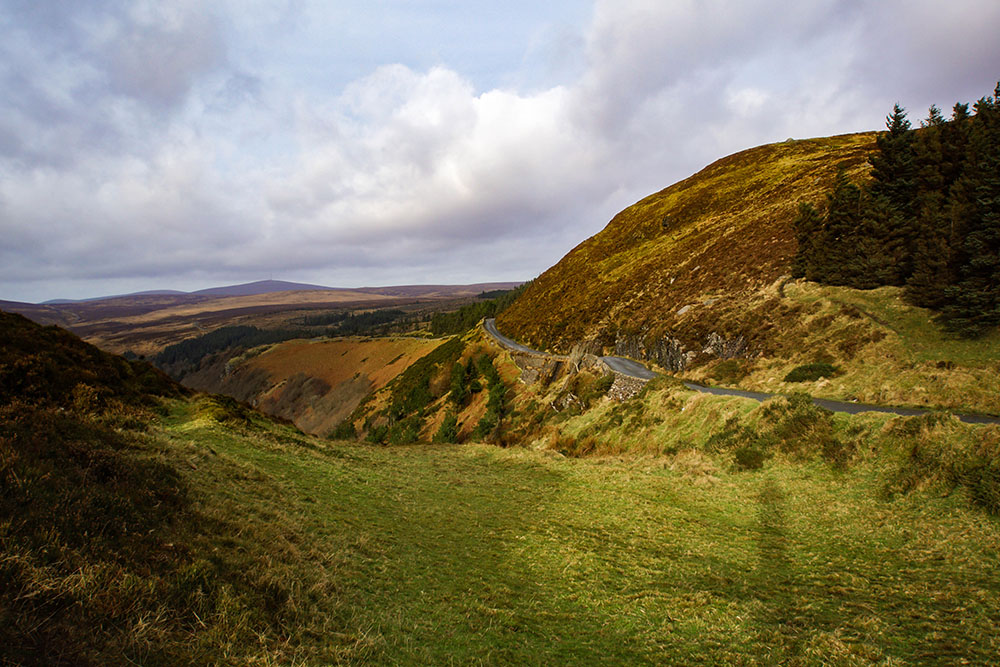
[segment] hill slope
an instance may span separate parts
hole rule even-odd
[[[410,337],[382,337],[378,338],[340,338],[316,340],[293,340],[271,346],[263,351],[259,349],[222,363],[208,364],[183,379],[185,385],[198,390],[224,394],[253,405],[265,413],[290,420],[305,432],[325,436],[348,416],[369,393],[383,387],[409,365],[441,344],[441,340],[429,340]]]
[[[669,335],[692,348],[702,344],[709,333],[717,330],[717,318],[702,305],[716,298],[728,303],[743,299],[785,274],[796,247],[792,224],[800,200],[820,201],[833,181],[838,163],[847,166],[850,174],[867,171],[866,156],[874,144],[874,132],[765,145],[723,158],[689,178],[644,199],[616,215],[602,231],[579,245],[531,284],[523,296],[497,320],[504,333],[536,347],[565,349],[580,341],[593,341],[597,347],[609,348],[630,335],[653,341]]]
[[[866,447],[857,472],[777,455],[759,472],[734,470],[722,462],[745,431],[729,427],[712,449],[687,449],[672,458],[584,461],[524,449],[471,446],[372,447],[319,441],[218,397],[177,397],[178,388],[167,380],[151,395],[138,390],[143,369],[84,345],[69,334],[0,314],[0,627],[0,663],[57,665],[294,664],[757,664],[990,662],[1000,649],[995,627],[1000,610],[1000,585],[995,566],[1000,525],[966,500],[996,511],[996,427],[975,427],[975,448],[952,450],[935,436],[966,427],[932,419],[869,423],[869,431],[900,440],[898,470],[873,468],[878,458]],[[662,387],[644,414],[633,414],[638,404],[601,404],[604,418],[656,445],[658,430],[678,435],[673,421],[757,418],[776,427],[774,438],[829,433],[829,417],[776,404],[747,412],[737,399],[698,398],[683,411]],[[965,477],[958,489],[932,465],[936,454]],[[62,372],[67,381],[45,392],[47,368]],[[969,485],[972,458],[990,475]]]

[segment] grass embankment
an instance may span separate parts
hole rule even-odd
[[[479,445],[387,447],[325,443],[216,399],[170,400],[158,426],[130,436],[127,424],[116,423],[123,447],[114,455],[130,467],[108,467],[110,454],[92,460],[89,473],[105,492],[88,505],[91,515],[118,515],[109,484],[140,484],[138,503],[116,526],[93,527],[70,541],[73,525],[43,512],[28,527],[10,519],[3,525],[6,659],[74,664],[125,659],[148,665],[192,661],[205,664],[458,663],[512,664],[571,663],[915,663],[929,660],[989,662],[1000,648],[994,629],[1000,614],[1000,577],[996,570],[997,521],[966,503],[966,495],[921,491],[929,478],[884,477],[862,463],[842,473],[823,461],[774,456],[757,471],[739,472],[694,452],[636,460],[567,459],[550,453]],[[45,480],[20,476],[28,491]]]
[[[204,505],[247,528],[223,554],[238,568],[244,551],[274,550],[276,555],[253,565],[266,567],[285,606],[297,611],[283,650],[284,659],[442,663],[661,662],[841,662],[953,660],[989,661],[1000,648],[993,630],[1000,613],[1000,578],[996,570],[997,522],[964,506],[964,500],[919,494],[890,501],[877,499],[884,486],[863,471],[844,475],[821,463],[772,462],[756,473],[714,472],[719,482],[706,487],[654,460],[627,462],[561,459],[534,452],[481,446],[400,448],[347,447],[273,436],[237,437],[179,408],[168,422],[164,436],[186,449],[194,466],[184,474]]]
[[[722,326],[743,326],[753,333],[748,346],[752,358],[708,361],[685,372],[687,378],[722,385],[769,392],[786,393],[801,391],[820,397],[879,404],[937,408],[963,412],[1000,413],[1000,330],[973,340],[950,337],[935,321],[931,311],[906,304],[900,288],[887,287],[871,290],[830,287],[802,281],[788,282],[779,281],[758,293],[755,298],[736,303],[718,302],[711,307]],[[787,382],[796,367],[830,365],[836,371],[805,382]]]

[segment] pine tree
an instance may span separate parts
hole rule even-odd
[[[799,204],[799,212],[793,223],[798,246],[796,254],[792,261],[792,276],[798,278],[802,277],[814,281],[818,280],[817,266],[819,261],[818,251],[824,244],[824,222],[823,217],[811,203],[803,202]]]
[[[870,193],[873,200],[882,197],[895,214],[879,221],[883,228],[879,230],[888,246],[902,249],[896,259],[899,263],[897,271],[899,277],[892,280],[892,284],[901,284],[912,272],[912,259],[914,237],[913,222],[916,216],[917,169],[914,151],[914,135],[904,109],[896,104],[891,115],[886,118],[888,132],[878,135],[876,139],[877,150],[870,158],[872,182]]]
[[[861,223],[863,194],[861,189],[849,179],[843,166],[839,166],[833,190],[828,194],[827,208],[823,228],[822,244],[817,253],[815,280],[836,285],[853,285],[862,269],[858,263],[857,244]]]
[[[958,184],[965,165],[969,130],[971,122],[967,104],[955,103],[950,121],[942,122],[936,107],[932,108],[923,130],[916,135],[915,150],[918,166],[918,211],[915,227],[916,240],[914,245],[913,270],[907,283],[906,296],[913,304],[939,310],[949,302],[948,287],[957,281],[958,270],[956,249],[961,244],[962,230],[955,222],[970,217],[962,211],[968,207],[963,202],[969,199],[961,193],[966,186]]]
[[[985,97],[976,102],[968,139],[968,156],[963,175],[959,180],[955,202],[962,241],[957,249],[958,281],[945,291],[950,301],[941,314],[948,329],[962,336],[978,336],[1000,324],[1000,82],[998,82],[993,98]]]

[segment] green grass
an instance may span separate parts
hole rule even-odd
[[[885,287],[872,290],[857,290],[841,287],[814,287],[812,292],[800,290],[796,295],[801,301],[809,303],[825,298],[852,305],[898,335],[901,343],[914,362],[947,360],[960,365],[977,366],[987,361],[1000,359],[1000,331],[996,331],[977,339],[963,339],[947,334],[935,320],[933,311],[907,304],[903,298],[901,288]]]
[[[994,629],[1000,610],[1000,587],[995,548],[1000,535],[996,521],[970,508],[959,498],[911,494],[884,501],[878,476],[863,466],[847,475],[820,463],[768,462],[760,472],[734,473],[716,469],[717,483],[703,486],[665,465],[665,459],[631,461],[566,459],[523,449],[505,450],[484,446],[390,448],[328,444],[281,431],[239,436],[177,402],[163,433],[190,463],[183,474],[205,509],[244,528],[216,557],[238,568],[244,559],[267,568],[284,607],[297,609],[279,644],[232,648],[241,659],[319,664],[336,661],[423,664],[673,663],[907,664],[934,661],[989,662],[1000,648]]]
[[[794,405],[775,402],[750,409],[740,399],[690,398],[683,414],[710,431],[734,417],[775,437],[762,469],[737,473],[724,446],[714,453],[684,448],[669,456],[574,459],[543,451],[480,445],[383,447],[321,441],[223,399],[167,399],[158,413],[82,417],[46,408],[10,419],[0,431],[7,517],[0,524],[2,594],[0,661],[57,664],[309,664],[912,664],[932,661],[986,663],[999,651],[1000,576],[995,565],[1000,523],[977,505],[1000,429],[923,420],[891,427],[870,418],[814,424]],[[788,451],[778,440],[794,431],[801,447],[833,428],[838,437],[884,434],[885,454],[866,453],[844,468]],[[633,425],[652,440],[669,437],[667,421],[679,406],[667,405],[662,412],[626,412],[621,429]],[[684,399],[670,384],[646,395],[652,403]],[[613,417],[607,402],[568,423]],[[76,471],[62,483],[67,467],[49,463],[68,454]],[[709,438],[690,429],[683,438]],[[983,436],[970,449],[968,434]]]

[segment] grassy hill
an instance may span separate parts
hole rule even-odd
[[[858,180],[868,173],[867,156],[874,146],[874,132],[766,145],[721,159],[693,176],[639,202],[616,215],[604,230],[581,244],[529,285],[523,296],[497,318],[501,332],[537,347],[565,351],[573,347],[642,359],[691,379],[754,390],[785,393],[800,391],[827,398],[1000,414],[1000,330],[970,342],[954,339],[933,323],[934,312],[906,304],[898,287],[863,291],[787,279],[796,245],[792,224],[799,202],[821,203],[841,164]],[[835,369],[831,377],[802,382],[785,381],[796,367],[823,363]]]
[[[1000,614],[1000,579],[995,564],[1000,527],[990,514],[1000,508],[995,464],[1000,428],[963,426],[938,418],[835,422],[796,403],[752,406],[738,399],[691,396],[667,382],[626,403],[605,402],[563,418],[563,448],[587,443],[587,429],[600,421],[605,455],[613,450],[615,431],[666,447],[654,457],[567,458],[551,451],[481,445],[388,447],[321,441],[220,397],[192,396],[150,368],[104,354],[66,333],[0,313],[0,662],[15,664],[487,664],[753,664],[990,662],[1000,649],[994,626]],[[853,449],[850,466],[816,449],[817,442],[865,435],[881,436],[881,449]],[[729,465],[744,447],[771,447],[767,463],[758,469]]]
[[[715,327],[711,313],[703,305],[710,299],[731,302],[742,300],[785,274],[796,248],[792,225],[799,201],[820,202],[835,177],[837,164],[844,164],[852,174],[867,172],[866,157],[874,145],[874,132],[765,145],[718,160],[695,175],[646,198],[622,211],[599,233],[579,245],[530,285],[524,295],[497,319],[503,332],[536,347],[565,349],[585,339],[612,346],[618,336],[637,335],[652,339],[669,335],[689,343],[700,342]]]
[[[441,344],[442,340],[395,336],[371,338],[337,338],[313,340],[294,340],[249,350],[241,355],[218,363],[208,364],[184,378],[184,385],[200,390],[224,394],[254,405],[265,413],[291,420],[304,431],[320,435],[328,434],[355,409],[367,395],[380,389],[415,361]]]

